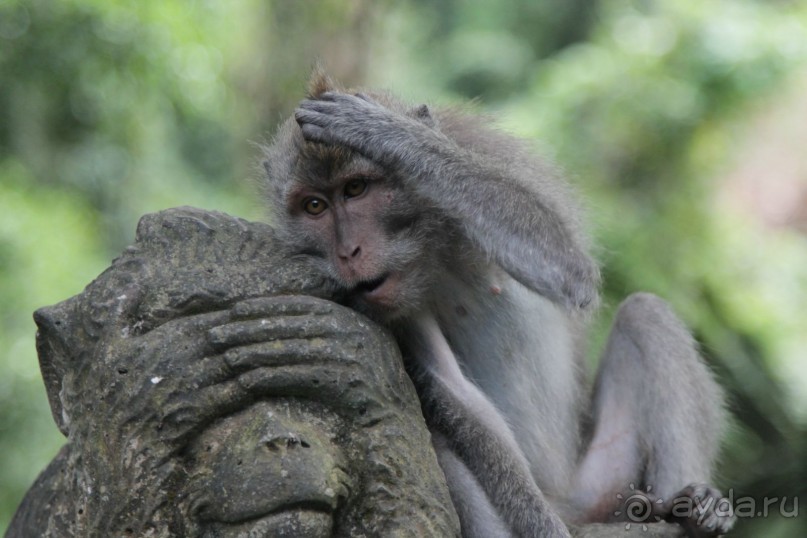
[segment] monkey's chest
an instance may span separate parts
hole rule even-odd
[[[549,301],[527,289],[508,277],[504,279],[498,278],[499,288],[493,292],[487,287],[475,289],[456,281],[447,283],[441,288],[443,296],[442,307],[438,307],[438,321],[445,336],[457,358],[464,374],[481,388],[499,409],[510,417],[521,417],[525,403],[534,410],[552,415],[558,412],[552,402],[565,401],[575,398],[577,378],[573,358],[574,344],[568,320],[564,312]]]

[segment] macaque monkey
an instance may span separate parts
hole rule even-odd
[[[582,364],[582,339],[586,317],[597,303],[600,275],[579,222],[578,208],[567,186],[554,169],[533,156],[525,144],[488,126],[489,120],[459,111],[407,105],[385,93],[365,93],[340,90],[321,72],[313,75],[308,94],[265,151],[266,187],[277,231],[292,253],[317,259],[323,270],[344,290],[345,303],[393,329],[419,392],[436,450],[461,521],[463,536],[485,538],[500,536],[569,537],[568,523],[619,520],[624,498],[635,488],[654,501],[648,521],[677,520],[694,536],[720,535],[731,527],[732,515],[715,509],[722,495],[709,485],[724,418],[723,397],[688,332],[662,299],[643,293],[630,296],[619,308],[590,400]],[[673,509],[672,499],[689,499],[694,507],[688,514]]]

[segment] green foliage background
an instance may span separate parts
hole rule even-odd
[[[388,87],[413,100],[450,103],[477,97],[479,109],[499,115],[504,127],[535,140],[546,154],[563,166],[588,203],[591,228],[606,275],[605,305],[591,339],[599,347],[613,310],[624,295],[641,288],[668,298],[697,334],[705,354],[728,391],[734,419],[721,467],[721,485],[739,499],[750,495],[761,510],[763,496],[787,501],[770,505],[768,517],[741,517],[734,536],[805,536],[805,516],[794,517],[794,499],[807,493],[807,225],[807,130],[807,6],[802,2],[735,0],[552,0],[404,1],[340,0],[0,0],[0,532],[4,531],[25,490],[64,441],[53,424],[38,369],[31,311],[79,292],[132,238],[139,215],[176,205],[195,205],[257,219],[265,216],[255,189],[257,142],[265,139],[302,96],[307,73],[318,58],[345,84]],[[776,222],[752,203],[735,203],[750,175],[761,197],[784,183],[794,195],[780,197]]]

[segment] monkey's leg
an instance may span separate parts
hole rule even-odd
[[[572,498],[582,519],[601,521],[621,517],[645,518],[643,522],[656,521],[656,517],[679,521],[694,535],[720,534],[731,528],[732,516],[717,510],[720,493],[713,488],[701,485],[710,481],[724,419],[723,397],[719,388],[697,351],[693,338],[665,302],[651,294],[634,294],[624,301],[617,314],[598,373],[593,400],[594,429],[593,437],[577,471]],[[630,497],[634,488],[647,490],[646,515],[620,513],[629,508],[624,497]],[[695,503],[689,514],[675,514],[671,500],[684,497]],[[700,514],[697,507],[706,508]]]

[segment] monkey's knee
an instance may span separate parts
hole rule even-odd
[[[652,294],[643,292],[633,294],[623,301],[616,314],[609,347],[615,344],[622,349],[629,347],[634,352],[629,354],[644,363],[660,361],[666,363],[671,360],[699,361],[695,342],[688,330],[666,301]]]
[[[626,424],[632,425],[638,447],[649,447],[649,459],[643,462],[644,474],[642,481],[653,486],[655,492],[663,496],[672,495],[687,482],[709,482],[712,464],[724,422],[723,395],[707,365],[700,355],[691,334],[665,301],[649,293],[637,293],[627,298],[619,308],[598,375],[594,404],[598,421],[614,423],[614,417],[623,419],[610,428],[598,425],[603,432],[599,437],[608,440],[610,434]],[[613,458],[608,454],[598,459],[607,461]]]
[[[667,302],[654,294],[646,292],[638,292],[630,295],[621,303],[616,315],[616,322],[618,326],[628,328],[655,327],[678,327],[683,328],[683,324]]]

